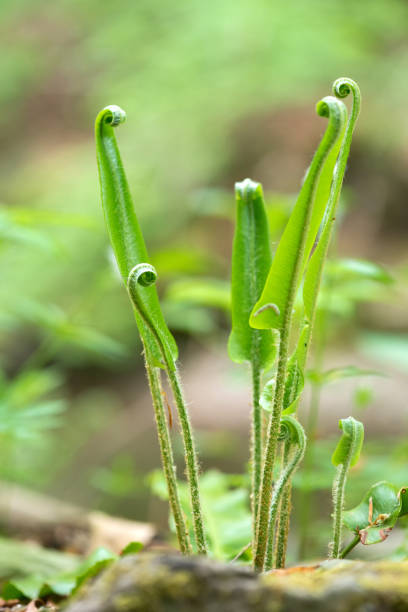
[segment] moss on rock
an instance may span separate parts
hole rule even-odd
[[[75,598],[66,607],[66,612],[290,612],[368,612],[408,611],[408,562],[398,563],[385,562],[369,563],[348,561],[336,562],[326,562],[314,568],[295,568],[285,571],[276,571],[264,576],[258,576],[250,570],[236,565],[218,563],[202,557],[183,557],[176,555],[141,554],[124,558],[110,567],[94,581],[84,586]]]

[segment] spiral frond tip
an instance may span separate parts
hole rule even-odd
[[[129,289],[131,285],[137,284],[143,287],[147,287],[155,283],[157,279],[157,273],[155,268],[151,264],[145,263],[140,263],[133,267],[128,276],[127,285]]]
[[[126,120],[126,112],[120,107],[116,105],[109,105],[102,110],[106,111],[110,111],[106,115],[105,121],[114,127],[122,123]]]

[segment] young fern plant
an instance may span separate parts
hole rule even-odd
[[[364,428],[363,424],[352,417],[340,420],[339,425],[343,432],[342,436],[332,456],[332,463],[337,469],[337,473],[333,483],[333,540],[329,549],[329,554],[330,558],[339,558],[341,555],[341,541],[346,482],[348,471],[352,467],[358,462],[360,455],[364,439]]]
[[[349,79],[342,79],[335,82],[335,97],[329,96],[317,103],[317,114],[328,119],[327,128],[308,170],[291,216],[272,260],[268,225],[261,185],[248,179],[236,185],[237,218],[232,257],[232,329],[228,346],[230,358],[236,362],[249,364],[252,376],[251,470],[252,474],[252,546],[255,570],[260,571],[284,565],[290,510],[290,481],[305,453],[306,435],[295,414],[304,383],[304,371],[313,328],[318,293],[353,130],[359,109],[358,87]],[[135,213],[113,129],[125,119],[124,111],[113,105],[102,110],[95,121],[97,155],[105,220],[119,269],[129,295],[144,348],[145,364],[153,401],[163,466],[171,508],[181,551],[188,555],[193,549],[180,501],[168,425],[164,409],[161,385],[161,372],[165,370],[176,404],[183,438],[193,523],[195,550],[201,554],[207,551],[200,499],[196,452],[189,418],[176,365],[177,347],[162,315],[155,286],[157,275],[148,258],[142,234]],[[289,357],[289,347],[293,340],[293,307],[304,276],[304,323],[293,353]],[[274,487],[276,455],[279,444],[284,449],[281,470]],[[347,123],[347,109],[340,99],[352,91],[354,98],[352,113]],[[267,383],[261,396],[261,376],[273,367],[276,360],[275,377]],[[271,414],[265,431],[262,410]]]
[[[183,439],[192,511],[194,533],[197,553],[206,553],[206,542],[200,500],[196,451],[189,417],[176,365],[178,353],[176,344],[163,318],[155,285],[157,275],[155,269],[150,265],[142,233],[135,212],[113,128],[124,122],[126,116],[123,110],[116,106],[108,106],[98,114],[95,124],[96,150],[104,215],[117,264],[134,309],[134,314],[144,349],[145,364],[154,406],[163,467],[168,489],[171,510],[174,518],[180,549],[185,554],[192,550],[178,492],[171,442],[162,398],[160,370],[165,370],[176,403]]]
[[[249,318],[251,311],[263,288],[271,265],[271,243],[267,218],[261,185],[248,179],[235,184],[236,204],[236,221],[232,255],[231,286],[231,303],[232,329],[228,344],[228,350],[231,360],[238,363],[248,363],[251,369],[252,381],[252,412],[250,465],[252,480],[251,499],[253,523],[253,545],[256,537],[256,518],[258,511],[262,463],[262,410],[260,402],[262,372],[272,367],[277,353],[272,330],[258,330],[250,327]]]
[[[306,446],[306,436],[303,428],[297,419],[289,415],[285,415],[281,417],[279,439],[284,442],[284,451],[283,456],[285,460],[278,480],[274,486],[272,497],[270,517],[270,526],[275,525],[278,514],[279,506],[281,504],[283,495],[288,482],[299,465],[303,458]],[[270,527],[269,534],[265,566],[265,571],[271,570],[273,566],[277,556],[282,556],[283,552],[278,548],[283,544],[277,538],[275,547],[273,530]]]
[[[277,249],[262,294],[251,312],[250,325],[257,329],[275,329],[279,334],[279,345],[275,387],[272,412],[269,422],[264,456],[257,526],[254,566],[257,571],[263,571],[268,540],[273,536],[274,524],[269,529],[272,498],[273,481],[281,418],[286,394],[288,367],[289,344],[292,329],[293,309],[295,298],[324,213],[327,200],[323,183],[319,184],[319,179],[326,164],[334,167],[346,123],[347,111],[343,103],[336,98],[328,96],[317,104],[317,113],[329,119],[328,126],[307,173],[296,204]]]
[[[336,97],[341,99],[346,97],[351,93],[353,98],[351,112],[348,118],[346,127],[342,136],[332,151],[321,173],[316,200],[327,201],[317,243],[307,265],[303,287],[304,320],[303,329],[296,348],[288,364],[288,373],[286,384],[293,398],[292,411],[296,412],[301,392],[303,388],[304,374],[315,321],[319,291],[334,225],[336,218],[336,214],[354,130],[361,108],[361,94],[358,86],[351,78],[338,78],[333,85],[333,92]],[[281,516],[277,528],[280,539],[284,542],[280,548],[285,551],[288,531],[289,512],[285,517]],[[287,486],[285,506],[290,504],[290,481]],[[291,372],[296,374],[297,380],[292,381]],[[278,568],[283,563],[278,562]],[[319,216],[321,211],[318,205]]]

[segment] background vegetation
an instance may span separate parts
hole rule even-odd
[[[329,511],[327,492],[333,474],[329,458],[335,444],[337,420],[353,412],[365,421],[368,441],[361,467],[352,473],[348,498],[351,506],[374,479],[387,478],[406,485],[406,403],[408,356],[407,138],[408,6],[404,0],[309,0],[206,3],[198,0],[170,3],[159,0],[121,0],[116,6],[91,0],[61,0],[57,3],[3,0],[0,7],[0,245],[0,338],[2,375],[0,391],[0,474],[3,479],[26,484],[71,501],[133,518],[166,522],[166,507],[151,494],[146,476],[159,462],[137,335],[131,310],[113,267],[99,201],[92,126],[96,113],[107,104],[118,104],[127,111],[128,125],[117,133],[139,215],[158,272],[167,318],[182,343],[181,360],[205,469],[217,467],[234,474],[245,469],[249,411],[242,370],[227,363],[226,340],[229,329],[228,283],[234,207],[233,183],[247,176],[264,183],[273,235],[279,236],[323,126],[313,107],[339,75],[358,80],[363,94],[363,109],[354,140],[343,206],[345,213],[335,251],[341,256],[368,258],[386,266],[394,283],[349,284],[333,296],[327,335],[331,346],[323,369],[351,364],[387,372],[388,379],[352,377],[348,383],[333,382],[323,388],[315,463],[322,468],[312,482],[297,474],[298,492],[311,487],[322,510],[312,554],[323,554]]]

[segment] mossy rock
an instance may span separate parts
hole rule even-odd
[[[250,570],[233,564],[224,564],[200,557],[183,557],[176,555],[145,554],[125,557],[110,567],[91,583],[86,584],[67,606],[64,612],[293,612],[369,612],[408,611],[408,562],[394,563],[390,562],[372,563],[348,561],[324,563],[318,566],[277,571],[263,576],[257,575]]]

